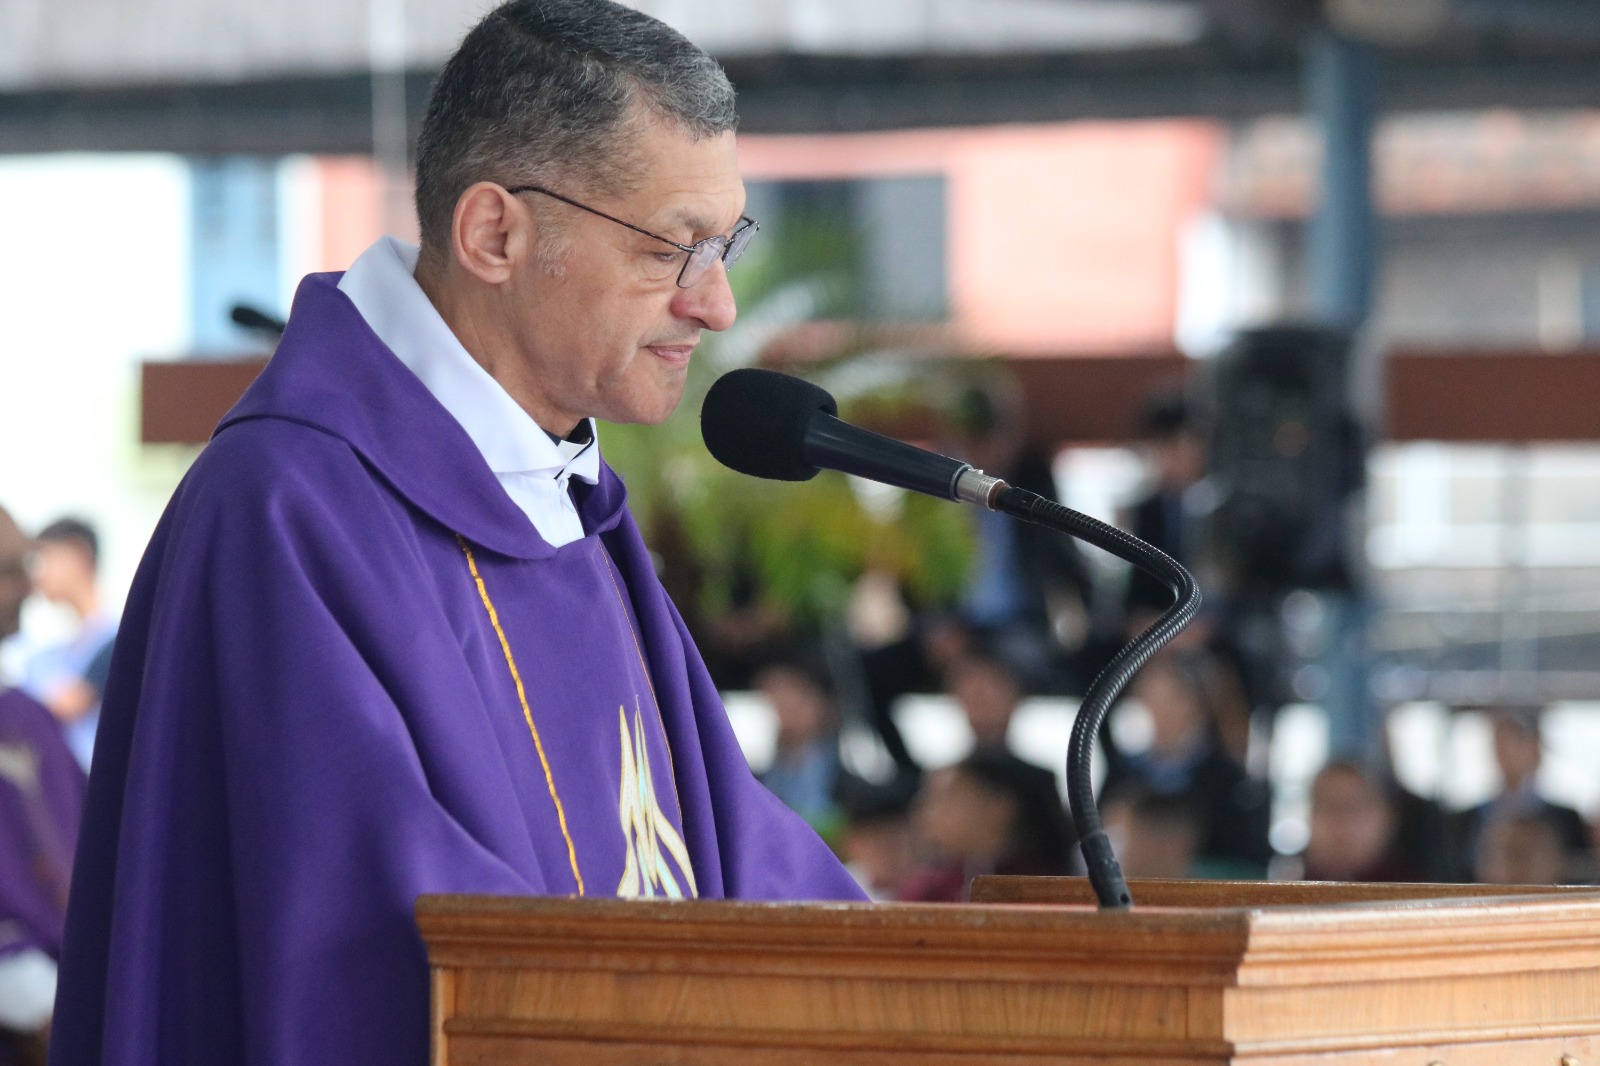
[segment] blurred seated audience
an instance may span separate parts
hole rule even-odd
[[[898,775],[882,785],[847,773],[839,778],[835,791],[835,800],[842,816],[836,849],[849,871],[872,899],[882,901],[899,899],[908,879],[917,868],[915,842],[911,818],[911,807],[918,779],[907,775]]]
[[[1302,859],[1301,879],[1316,881],[1364,882],[1418,882],[1430,880],[1426,866],[1401,848],[1399,835],[1400,813],[1387,777],[1353,760],[1337,760],[1327,763],[1316,776],[1311,787],[1309,837]]]
[[[1241,876],[1264,877],[1273,852],[1267,838],[1270,821],[1270,795],[1266,784],[1251,777],[1241,763],[1222,748],[1210,700],[1213,689],[1206,676],[1217,667],[1213,658],[1199,649],[1162,653],[1142,668],[1130,687],[1130,695],[1144,706],[1150,717],[1152,736],[1150,746],[1142,752],[1111,756],[1099,799],[1106,806],[1126,790],[1137,789],[1180,800],[1196,812],[1203,826],[1198,858],[1208,863],[1225,863]]]
[[[925,774],[913,810],[913,822],[924,859],[923,868],[907,880],[899,898],[910,901],[960,901],[969,898],[971,879],[984,874],[1066,874],[1071,869],[1075,838],[1055,788],[1041,789],[1033,767],[1006,753],[975,752],[962,762]]]
[[[771,705],[778,725],[773,763],[759,776],[763,784],[828,840],[839,827],[840,815],[834,801],[834,788],[840,773],[839,720],[830,680],[820,661],[797,649],[791,649],[755,670],[754,686]]]
[[[1568,869],[1572,856],[1561,827],[1554,819],[1540,813],[1520,812],[1497,818],[1483,826],[1475,855],[1474,880],[1484,884],[1527,885],[1551,885],[1569,883]]]
[[[1553,826],[1561,842],[1565,863],[1581,864],[1591,856],[1588,828],[1581,815],[1572,808],[1550,801],[1540,793],[1537,780],[1543,753],[1539,708],[1502,706],[1490,712],[1495,760],[1501,776],[1501,792],[1485,803],[1455,815],[1451,832],[1454,880],[1473,880],[1481,863],[1479,854],[1489,828],[1499,821],[1527,814],[1540,818]]]

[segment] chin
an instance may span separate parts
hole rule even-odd
[[[680,406],[684,389],[684,381],[681,377],[670,389],[663,390],[654,398],[652,403],[643,405],[638,422],[645,425],[657,425],[667,420]]]
[[[659,425],[668,419],[676,410],[679,405],[682,396],[681,390],[651,403],[634,404],[617,413],[615,417],[602,416],[603,420],[618,424],[633,424],[649,426]]]

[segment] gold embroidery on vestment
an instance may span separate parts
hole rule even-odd
[[[661,808],[657,799],[642,713],[637,707],[631,729],[624,708],[619,705],[619,725],[621,760],[618,810],[626,851],[625,868],[617,889],[618,897],[666,897],[676,899],[698,897],[697,888],[686,845]],[[681,886],[667,861],[669,855],[674,861],[686,884]]]

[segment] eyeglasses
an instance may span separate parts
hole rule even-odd
[[[692,245],[684,245],[630,223],[543,187],[529,184],[508,188],[507,192],[513,194],[536,192],[600,217],[675,248],[686,255],[676,280],[677,287],[691,288],[706,272],[714,261],[721,259],[726,269],[731,269],[740,258],[759,227],[757,221],[742,215],[738,224],[731,234],[708,237]]]

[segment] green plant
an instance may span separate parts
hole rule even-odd
[[[848,272],[817,265],[817,256],[804,257],[817,269],[800,277],[782,277],[771,254],[745,259],[733,276],[743,315],[727,334],[706,336],[697,352],[680,409],[661,427],[607,426],[601,435],[605,454],[624,479],[648,538],[669,528],[691,557],[667,561],[698,574],[698,603],[683,605],[713,615],[731,606],[742,583],[753,580],[763,601],[805,629],[824,625],[841,616],[854,581],[870,570],[889,573],[920,603],[950,602],[962,587],[972,550],[970,518],[950,503],[890,490],[863,494],[840,474],[826,473],[800,486],[761,481],[724,469],[703,449],[698,428],[699,408],[712,381],[727,370],[754,362],[761,348],[776,335],[839,307]],[[818,367],[837,388],[846,417],[856,407],[880,413],[922,404],[930,376],[945,372],[945,365],[933,359],[892,360],[870,349],[863,330],[861,344]]]

